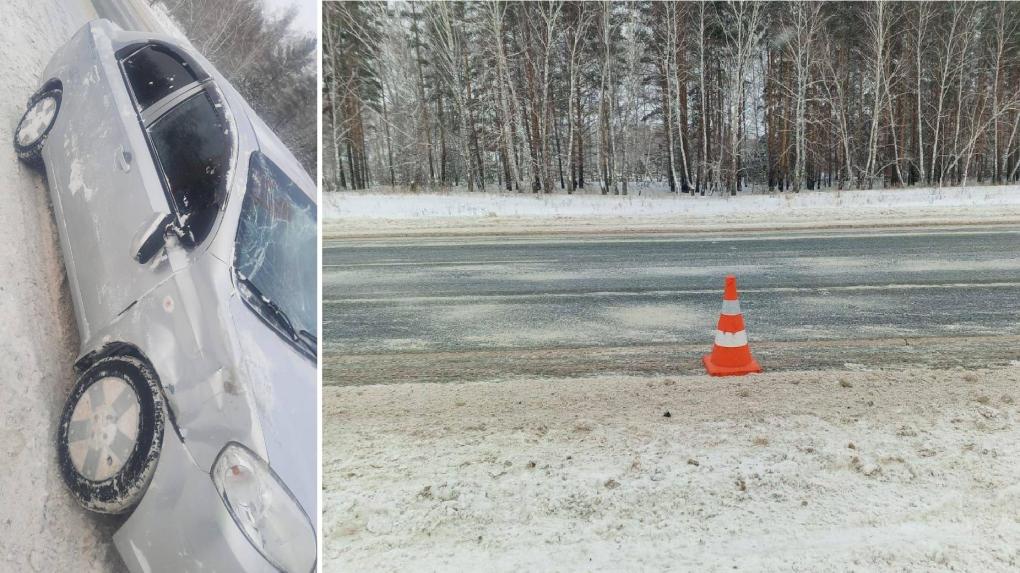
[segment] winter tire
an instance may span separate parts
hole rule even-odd
[[[14,134],[14,147],[18,158],[27,163],[37,167],[42,165],[42,152],[43,146],[56,120],[62,100],[62,90],[58,87],[46,87],[34,95],[30,100],[25,113],[19,122]]]
[[[124,513],[139,502],[153,476],[161,449],[164,426],[164,401],[157,377],[149,366],[137,358],[116,356],[102,359],[82,373],[65,404],[57,436],[58,457],[61,474],[72,494],[82,506],[91,511],[112,514]]]

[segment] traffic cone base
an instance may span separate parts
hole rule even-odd
[[[712,362],[712,355],[703,355],[703,362],[709,375],[716,376],[744,375],[752,373],[761,373],[763,370],[757,361],[753,358],[746,364],[740,366],[732,367],[718,366]]]
[[[735,276],[726,276],[722,309],[715,334],[715,340],[711,354],[703,356],[703,362],[708,373],[713,376],[745,375],[751,373],[759,373],[763,371],[759,363],[752,357],[748,343],[746,330],[738,299]]]

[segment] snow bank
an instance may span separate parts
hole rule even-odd
[[[855,213],[892,208],[933,207],[986,207],[997,206],[1020,207],[1020,185],[987,187],[927,188],[759,194],[754,195],[693,197],[687,195],[653,196],[553,195],[473,193],[424,194],[365,192],[326,193],[324,197],[325,218],[330,219],[389,219],[503,217],[551,218],[594,217],[618,218],[673,217],[711,217],[741,215],[787,214],[803,210],[833,210],[850,217]]]
[[[380,236],[461,236],[546,234],[681,233],[869,228],[1010,224],[1020,224],[1020,185],[931,189],[927,188],[884,190],[827,191],[699,197],[653,194],[621,196],[583,195],[548,195],[458,192],[421,194],[380,192],[324,193],[324,235],[328,238]]]

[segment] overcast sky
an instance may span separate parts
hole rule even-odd
[[[291,6],[297,6],[299,10],[298,15],[294,22],[294,26],[300,31],[316,33],[318,27],[317,23],[316,0],[263,0],[270,9],[270,10],[279,11],[285,10]]]

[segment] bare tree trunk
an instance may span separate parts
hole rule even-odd
[[[601,186],[602,194],[606,195],[612,190],[614,194],[618,194],[613,176],[614,172],[614,166],[612,124],[612,87],[613,82],[612,73],[611,13],[613,4],[607,0],[603,0],[601,4],[602,16],[602,41],[603,53],[600,90],[600,144],[599,148],[600,156]]]
[[[923,127],[925,120],[922,103],[922,77],[924,73],[922,64],[924,48],[924,40],[931,14],[931,6],[927,0],[920,0],[915,4],[918,16],[915,49],[916,73],[916,117],[918,161],[921,181],[926,179],[924,143],[924,134]]]
[[[971,34],[962,24],[959,28],[963,36],[963,43],[960,53],[960,58],[956,69],[947,73],[945,81],[949,83],[949,73],[955,73],[957,77],[957,107],[953,141],[953,156],[957,157],[960,152],[959,143],[963,105],[964,66],[969,47]],[[951,32],[955,37],[958,26],[957,19],[962,12],[959,7],[954,6]],[[940,169],[939,187],[943,186],[946,169]],[[951,62],[952,42],[947,49],[946,61]],[[961,176],[966,182],[966,172]],[[993,108],[993,116],[997,117],[997,113]],[[964,20],[961,15],[960,19]],[[967,165],[969,166],[969,159]]]
[[[584,126],[582,121],[583,109],[579,82],[575,87],[575,96],[576,98],[575,111],[577,115],[575,127],[577,133],[576,140],[577,174],[578,181],[577,188],[585,188],[585,161],[584,138]]]
[[[939,82],[935,119],[932,141],[932,151],[930,163],[932,171],[931,179],[934,184],[935,178],[936,162],[939,156],[940,148],[939,138],[942,125],[942,119],[951,71],[954,49],[957,36],[956,30],[960,12],[959,8],[954,5],[950,29],[945,37],[945,51],[941,55]],[[945,171],[943,161],[938,168],[938,186],[942,187]],[[963,102],[958,102],[959,107]]]
[[[874,97],[871,114],[871,123],[869,131],[868,154],[864,174],[869,180],[869,186],[873,184],[877,168],[877,151],[879,135],[879,121],[884,91],[883,87],[886,52],[888,17],[886,12],[887,6],[883,0],[876,0],[873,4],[873,17],[867,22],[875,54],[873,64],[873,87]]]
[[[507,189],[521,191],[520,185],[519,160],[516,153],[515,132],[518,124],[513,106],[516,96],[510,73],[503,41],[503,22],[507,5],[494,0],[488,3],[490,32],[494,40],[497,68],[500,112],[502,117],[501,134],[508,157],[507,162],[509,167]]]
[[[701,195],[705,194],[704,172],[709,160],[709,140],[707,119],[708,113],[707,99],[706,64],[705,60],[706,40],[705,0],[700,0],[699,5],[699,55],[700,63],[699,67],[700,79],[700,84],[699,88],[701,103],[700,113],[701,117],[701,129],[702,151],[698,166],[698,185]]]
[[[340,188],[346,188],[347,186],[343,171],[340,146],[340,134],[338,128],[339,120],[337,110],[339,103],[339,96],[337,92],[338,76],[339,71],[335,65],[336,59],[340,57],[335,44],[335,34],[331,25],[327,24],[324,31],[326,50],[330,55],[329,60],[331,67],[333,81],[329,82],[328,90],[330,103],[330,124],[334,171],[338,179]]]
[[[727,176],[730,195],[736,195],[741,175],[741,150],[742,124],[746,99],[745,75],[750,65],[753,50],[757,47],[760,33],[760,22],[761,6],[757,1],[741,2],[730,0],[727,4],[733,16],[735,32],[724,27],[724,33],[733,56],[729,90],[730,96],[729,106],[730,128],[729,156],[730,170]]]
[[[796,90],[795,99],[795,166],[793,178],[793,191],[799,192],[805,179],[805,170],[807,150],[806,136],[807,88],[811,80],[812,50],[821,4],[815,2],[809,3],[804,0],[800,0],[791,5],[794,12],[794,24],[792,28],[796,39],[790,43],[792,49],[791,58],[794,64]]]
[[[669,30],[669,45],[667,49],[668,58],[666,62],[667,88],[669,84],[669,76],[673,75],[676,79],[672,103],[675,114],[671,113],[677,132],[677,137],[681,159],[681,179],[679,183],[682,191],[686,192],[690,188],[688,169],[688,163],[684,139],[684,128],[686,127],[682,121],[684,107],[681,101],[681,93],[685,88],[680,77],[680,58],[683,52],[678,45],[683,35],[680,29],[680,18],[677,12],[678,4],[671,4],[667,14]],[[671,146],[670,155],[672,174],[675,179],[676,173],[675,166],[673,162],[673,150]],[[675,75],[670,73],[670,62],[674,64]]]

